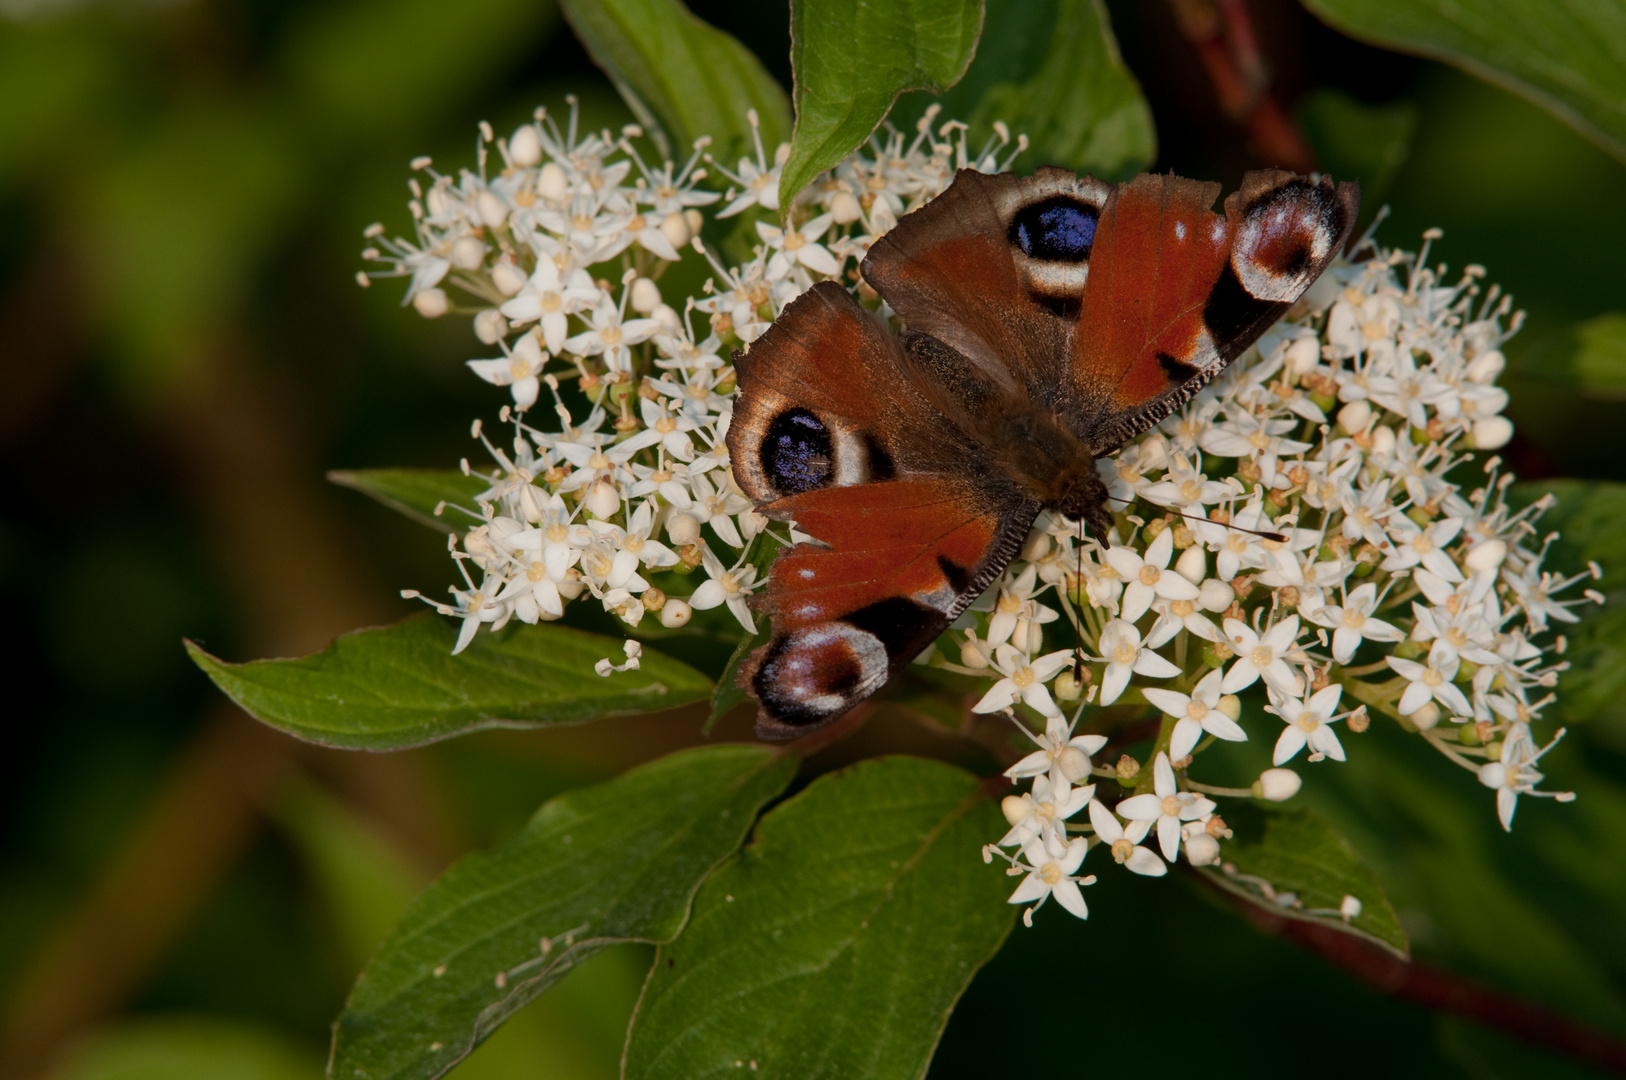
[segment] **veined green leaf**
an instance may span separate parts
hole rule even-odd
[[[984,18],[982,0],[896,0],[879,4],[850,0],[792,0],[791,25],[796,121],[790,156],[781,172],[780,206],[787,209],[793,197],[822,171],[828,170],[871,135],[902,91],[923,89],[941,92],[954,85],[964,74],[976,49]]]
[[[1619,158],[1626,160],[1626,2],[1619,0],[1435,0],[1303,0],[1308,8],[1334,27],[1354,37],[1397,50],[1440,59],[1529,98],[1577,128]]]
[[[392,1080],[424,1080],[444,1074],[517,1010],[600,949],[628,941],[671,941],[683,925],[695,890],[712,868],[737,848],[761,807],[783,790],[795,773],[796,758],[753,746],[719,746],[680,752],[598,785],[549,800],[513,841],[459,862],[417,900],[359,978],[336,1026],[331,1076]]]
[[[962,81],[936,98],[917,94],[899,105],[900,121],[911,122],[934,100],[944,108],[940,118],[966,120],[974,152],[993,134],[995,121],[1004,121],[1013,137],[1026,134],[1030,148],[1015,158],[1013,168],[1024,172],[1045,164],[1067,167],[1110,180],[1126,178],[1146,167],[1156,155],[1156,138],[1151,113],[1136,81],[1121,59],[1104,5],[1098,0],[991,0],[976,55]]]
[[[982,795],[977,777],[944,763],[901,757],[870,760],[822,779],[763,818],[752,843],[710,878],[697,896],[690,924],[672,944],[661,949],[629,1034],[624,1076],[638,1080],[749,1075],[736,1063],[750,1062],[765,1076],[890,1080],[923,1075],[949,1013],[975,972],[992,956],[1007,935],[1016,911],[1004,903],[1013,883],[997,868],[984,865],[978,849],[1007,828],[995,803]]]
[[[494,633],[482,630],[461,654],[451,655],[459,624],[428,612],[386,627],[359,630],[340,637],[324,651],[296,659],[269,659],[236,664],[225,662],[187,641],[190,656],[230,698],[261,721],[304,740],[344,748],[383,750],[412,746],[478,730],[575,724],[613,715],[669,708],[707,697],[712,684],[703,674],[651,649],[644,650],[641,669],[599,677],[593,667],[598,658],[622,659],[622,641],[550,622],[532,626],[514,622]]]
[[[1409,940],[1375,873],[1363,863],[1353,848],[1326,820],[1311,810],[1264,811],[1254,807],[1238,806],[1227,812],[1237,837],[1223,847],[1224,865],[1202,871],[1219,887],[1288,917],[1307,919],[1362,935],[1405,957]],[[1360,913],[1346,920],[1338,914],[1346,896],[1353,896],[1361,903]]]
[[[433,528],[449,533],[480,522],[475,500],[475,496],[490,488],[491,480],[477,475],[468,476],[456,470],[400,469],[344,470],[331,471],[326,475],[330,481],[368,495],[384,505]]]
[[[770,155],[791,129],[789,102],[782,88],[748,49],[727,33],[696,18],[679,0],[561,0],[562,11],[598,66],[605,71],[663,151],[682,160],[697,137],[710,136],[715,157],[731,165],[737,158],[755,152],[747,111],[755,108],[761,125],[761,137]]]

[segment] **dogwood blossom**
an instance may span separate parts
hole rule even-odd
[[[1536,730],[1564,665],[1550,631],[1603,597],[1579,585],[1602,572],[1554,569],[1536,521],[1550,500],[1515,505],[1497,450],[1511,438],[1501,350],[1522,319],[1476,266],[1454,279],[1428,261],[1429,233],[1416,255],[1360,239],[1263,338],[1185,406],[1096,466],[1114,501],[1110,536],[1086,537],[1076,522],[1042,512],[1020,554],[920,662],[969,678],[967,725],[1014,718],[1037,750],[1007,752],[1006,836],[983,850],[1010,863],[1025,921],[1051,897],[1079,918],[1087,914],[1076,873],[1091,846],[1106,845],[1116,864],[1143,875],[1163,874],[1182,846],[1193,865],[1221,864],[1229,837],[1217,798],[1291,799],[1300,777],[1275,767],[1233,789],[1203,782],[1211,743],[1264,741],[1278,766],[1308,748],[1314,761],[1356,756],[1369,718],[1397,724],[1492,788],[1504,828],[1520,795],[1541,795]],[[1025,143],[1004,132],[974,153],[962,125],[929,112],[911,133],[886,128],[782,207],[778,181],[790,150],[761,144],[734,163],[713,160],[702,138],[678,161],[651,160],[641,130],[585,132],[573,110],[562,127],[543,110],[503,140],[483,131],[472,168],[444,174],[425,158],[413,163],[410,236],[369,226],[363,280],[406,278],[404,303],[426,317],[468,316],[481,351],[469,369],[502,390],[505,441],[474,430],[492,465],[463,468],[486,485],[471,503],[444,507],[461,584],[433,606],[460,621],[459,652],[482,630],[563,618],[572,603],[595,602],[637,631],[704,620],[711,633],[739,633],[757,626],[752,602],[777,551],[805,537],[758,514],[732,478],[725,441],[736,387],[730,359],[814,282],[837,279],[873,305],[854,271],[876,237],[947,186],[958,167],[998,172]],[[709,276],[696,295],[678,296],[665,272],[680,261]],[[639,652],[629,640],[625,663],[598,662],[604,678],[638,666]],[[732,259],[700,237],[732,228]],[[1358,921],[1358,897],[1333,914]],[[1162,856],[1140,844],[1155,829]]]

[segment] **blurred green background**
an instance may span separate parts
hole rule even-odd
[[[626,114],[553,7],[542,0],[300,0],[0,0],[0,595],[9,614],[0,855],[0,1076],[287,1079],[321,1075],[328,1029],[358,968],[415,891],[460,853],[507,837],[545,797],[699,740],[697,715],[678,713],[555,732],[488,734],[394,756],[343,754],[296,745],[242,718],[184,658],[183,634],[232,659],[310,652],[344,630],[405,615],[404,585],[435,593],[452,575],[440,536],[321,480],[330,467],[447,466],[471,451],[467,424],[501,404],[461,363],[481,350],[464,318],[427,322],[400,307],[397,284],[355,287],[361,228],[374,219],[405,229],[407,160],[425,152],[450,171],[472,161],[479,119],[502,131],[573,91],[597,124]],[[1506,453],[1523,476],[1626,479],[1626,434],[1618,400],[1585,396],[1542,366],[1579,322],[1626,306],[1626,167],[1538,108],[1450,69],[1350,42],[1283,0],[1250,3],[1274,83],[1329,171],[1365,180],[1369,207],[1392,205],[1378,239],[1411,248],[1427,226],[1444,228],[1436,260],[1483,263],[1530,317],[1510,349],[1517,441]],[[1117,876],[1092,891],[1089,923],[1050,919],[1014,937],[953,1018],[932,1076],[971,1076],[1074,1057],[1060,1033],[1103,1034],[1138,1074],[1272,1074],[1452,1076],[1590,1075],[1482,1028],[1389,999],[1191,890]],[[1544,1002],[1621,1036],[1626,977],[1621,840],[1626,838],[1626,709],[1579,729],[1551,759],[1557,786],[1582,790],[1577,806],[1526,805],[1513,841],[1496,832],[1487,794],[1453,779],[1482,833],[1433,836],[1441,851],[1473,843],[1511,880],[1550,880],[1554,859],[1606,861],[1567,911],[1598,983],[1545,994]],[[596,959],[505,1028],[457,1073],[459,1077],[612,1077],[647,955],[631,947]],[[1159,128],[1159,168],[1234,184],[1256,161],[1222,112],[1166,4],[1108,4]],[[1435,933],[1413,918],[1419,956],[1519,990],[1520,957],[1575,945]],[[693,9],[749,44],[788,87],[788,22],[783,4],[693,3]],[[1403,908],[1427,844],[1382,865]],[[922,748],[895,731],[866,734],[871,746]]]

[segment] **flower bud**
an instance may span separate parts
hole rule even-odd
[[[1063,703],[1077,701],[1082,695],[1084,687],[1083,683],[1074,677],[1073,669],[1069,668],[1061,672],[1055,679],[1051,686],[1052,697]]]
[[[638,277],[632,285],[630,306],[637,312],[646,315],[654,311],[661,302],[661,296],[659,288],[652,279],[645,277]]]
[[[482,265],[487,249],[486,245],[475,236],[465,235],[453,242],[449,254],[449,260],[454,267],[464,270],[475,270]]]
[[[1188,861],[1195,866],[1214,865],[1220,861],[1219,842],[1214,838],[1204,833],[1186,839],[1184,846]]]
[[[500,228],[507,219],[508,209],[507,205],[499,196],[488,190],[482,190],[474,198],[473,207],[483,224],[490,228]]]
[[[1307,336],[1296,339],[1285,351],[1284,364],[1286,371],[1293,375],[1302,376],[1314,369],[1321,359],[1320,342],[1315,336]]]
[[[510,138],[508,145],[510,162],[516,166],[524,168],[533,167],[541,162],[542,148],[538,132],[533,124],[525,124],[515,130]]]
[[[694,516],[684,513],[678,513],[669,518],[666,524],[668,537],[674,545],[686,546],[698,543],[700,538],[700,522]]]
[[[1427,701],[1406,718],[1420,731],[1427,731],[1437,726],[1441,718],[1441,711],[1435,702]]]
[[[1393,428],[1380,425],[1373,430],[1371,451],[1375,455],[1392,455],[1397,443],[1397,438]]]
[[[1340,916],[1346,921],[1359,917],[1363,910],[1363,903],[1358,898],[1351,894],[1347,894],[1343,897],[1340,907]]]
[[[659,619],[662,625],[667,628],[679,628],[686,624],[692,618],[692,609],[690,604],[682,600],[674,599],[667,599],[659,610]]]
[[[1494,416],[1475,421],[1471,434],[1471,442],[1476,450],[1494,450],[1503,447],[1511,440],[1514,428],[1511,422],[1502,416]]]
[[[983,646],[974,639],[968,638],[961,644],[960,653],[962,665],[973,670],[984,670],[988,668],[989,662],[983,651]]]
[[[424,290],[413,297],[413,306],[422,317],[430,319],[438,318],[446,314],[449,309],[449,301],[445,291],[437,287]]]
[[[1217,579],[1210,578],[1201,582],[1198,602],[1203,609],[1212,612],[1226,611],[1236,600],[1236,593],[1232,586]]]
[[[1011,642],[1019,649],[1031,656],[1040,653],[1043,647],[1043,637],[1042,626],[1035,620],[1021,619],[1013,633]]]
[[[688,244],[693,235],[689,227],[688,222],[682,213],[675,211],[664,218],[660,225],[661,232],[674,249],[680,250]]]
[[[621,494],[616,482],[602,477],[590,486],[584,500],[584,506],[588,513],[602,520],[609,520],[621,507]]]
[[[478,339],[484,344],[493,345],[505,338],[509,329],[507,321],[497,309],[487,309],[478,313],[474,319],[474,331]]]
[[[1221,697],[1216,706],[1218,711],[1232,721],[1238,721],[1241,711],[1241,705],[1239,697],[1234,694],[1226,694]]]
[[[512,297],[523,288],[527,279],[523,271],[511,261],[505,258],[497,262],[493,267],[491,273],[493,283],[501,294]]]
[[[1008,795],[1001,800],[1001,810],[1008,823],[1013,826],[1019,823],[1027,816],[1032,808],[1027,797],[1018,795]]]
[[[1065,746],[1056,757],[1056,765],[1064,777],[1071,783],[1075,783],[1089,775],[1091,767],[1088,756],[1079,748],[1072,746]]]
[[[551,161],[541,167],[537,183],[537,193],[543,198],[557,203],[569,193],[569,179],[563,168]]]
[[[861,217],[862,211],[859,201],[849,192],[844,190],[836,193],[832,199],[829,207],[833,222],[839,225],[845,225],[857,221]]]
[[[1476,573],[1488,572],[1500,566],[1506,557],[1508,549],[1506,543],[1499,539],[1488,539],[1470,548],[1464,560],[1465,567]]]
[[[1252,787],[1255,797],[1271,801],[1284,801],[1293,797],[1299,791],[1302,781],[1298,774],[1291,769],[1281,768],[1273,768],[1263,771]]]
[[[1464,374],[1469,381],[1479,384],[1487,384],[1492,382],[1505,370],[1506,362],[1504,354],[1499,350],[1492,349],[1479,354],[1467,364]]]
[[[697,209],[689,208],[683,211],[684,219],[688,226],[691,237],[700,237],[704,223],[704,217]]]
[[[1202,546],[1193,544],[1184,550],[1175,564],[1175,571],[1193,584],[1201,586],[1206,575],[1207,565],[1206,550]]]
[[[1363,400],[1357,400],[1347,404],[1337,413],[1337,420],[1340,426],[1348,433],[1355,434],[1365,430],[1372,417],[1372,410],[1369,404]]]
[[[1035,531],[1027,539],[1021,551],[1020,558],[1030,562],[1037,562],[1049,552],[1051,544],[1051,538],[1047,532]]]
[[[682,333],[682,325],[680,317],[674,309],[665,303],[660,303],[650,312],[650,316],[658,323],[662,331],[668,335],[675,336]]]
[[[1141,766],[1137,760],[1126,754],[1121,756],[1115,766],[1116,775],[1120,781],[1132,780],[1139,774]]]

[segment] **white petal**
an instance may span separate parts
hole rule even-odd
[[[1181,717],[1186,715],[1190,699],[1188,695],[1160,688],[1146,688],[1141,692],[1154,706],[1170,716]],[[1185,755],[1177,753],[1171,756],[1177,759]]]
[[[1088,914],[1087,906],[1077,883],[1070,880],[1063,880],[1055,885],[1052,890],[1052,894],[1058,903],[1072,914],[1081,919],[1087,918]]]
[[[1128,820],[1152,822],[1157,820],[1162,816],[1161,807],[1162,799],[1153,794],[1143,794],[1126,799],[1118,803],[1115,809],[1118,816]]]
[[[1191,753],[1202,735],[1204,725],[1188,717],[1182,717],[1176,724],[1172,733],[1168,753],[1177,760]],[[1142,690],[1149,697],[1150,691]]]
[[[1149,650],[1142,650],[1132,668],[1136,673],[1150,677],[1161,678],[1168,678],[1176,676],[1182,672],[1180,668],[1160,655]]]
[[[1177,817],[1165,815],[1160,817],[1157,826],[1159,845],[1165,859],[1173,862],[1178,854],[1181,831],[1180,821]]]
[[[1099,837],[1108,844],[1114,843],[1124,835],[1123,828],[1111,811],[1097,800],[1090,800],[1089,813],[1091,823]]]
[[[1306,740],[1305,734],[1297,725],[1290,724],[1285,727],[1276,744],[1273,755],[1273,764],[1279,766],[1284,764],[1298,754],[1304,747]]]
[[[1137,846],[1126,861],[1124,865],[1131,871],[1144,876],[1164,876],[1167,872],[1167,866],[1156,854],[1144,847]]]
[[[1103,706],[1113,703],[1127,686],[1131,675],[1131,668],[1127,665],[1112,663],[1107,665],[1102,678],[1099,702]]]

